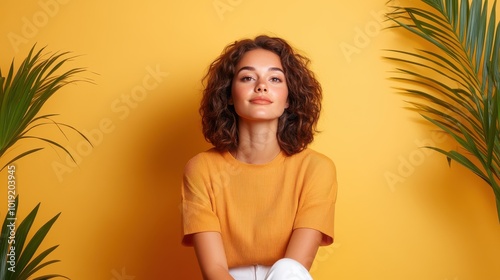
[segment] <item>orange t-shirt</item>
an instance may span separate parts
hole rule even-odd
[[[313,228],[323,233],[322,245],[328,245],[333,242],[334,222],[334,212],[337,190],[336,173],[334,163],[327,157],[308,148],[289,157],[281,153],[268,164],[248,164],[237,160],[228,152],[220,152],[212,149],[195,156],[186,164],[182,188],[184,245],[192,245],[191,234],[201,232],[213,231],[221,233],[229,268],[256,264],[271,265],[284,256],[292,231],[297,228]]]

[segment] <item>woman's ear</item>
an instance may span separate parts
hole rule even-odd
[[[234,105],[234,103],[232,97],[231,95],[228,101],[229,106],[230,105]]]

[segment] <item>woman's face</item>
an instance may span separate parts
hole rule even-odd
[[[241,121],[257,122],[262,121],[277,121],[284,111],[288,106],[288,89],[280,58],[278,55],[270,51],[262,49],[255,49],[245,53],[235,68],[235,74],[232,83],[232,95],[229,103],[233,105]]]

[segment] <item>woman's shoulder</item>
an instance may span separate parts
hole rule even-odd
[[[297,160],[313,164],[323,164],[334,165],[334,163],[332,159],[326,155],[315,150],[310,148],[307,148],[302,151],[296,154],[291,156],[291,157],[295,157]]]
[[[223,154],[224,152],[219,151],[214,148],[211,148],[207,150],[199,153],[194,156],[186,163],[185,170],[195,169],[199,169],[200,168],[205,167],[213,163],[218,161],[223,160]]]
[[[189,161],[194,161],[204,159],[210,159],[220,157],[222,157],[224,152],[217,150],[214,148],[210,148],[210,149],[200,152],[191,158]]]
[[[336,174],[336,167],[332,159],[326,155],[310,148],[307,148],[302,151],[294,155],[290,156],[289,162],[292,169],[301,170],[309,174]]]

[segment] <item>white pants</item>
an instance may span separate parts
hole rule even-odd
[[[265,266],[257,265],[242,267],[232,268],[228,271],[235,280],[312,280],[312,277],[304,266],[298,262],[292,259],[288,258],[284,258],[279,260],[272,266]]]

